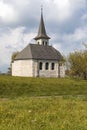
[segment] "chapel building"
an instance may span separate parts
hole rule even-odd
[[[33,39],[35,39],[35,44],[31,44],[31,43],[29,44],[20,52],[18,54],[15,58],[13,63],[12,64],[12,76],[16,76],[29,77],[64,77],[65,75],[65,70],[64,63],[61,61],[63,61],[63,57],[60,52],[50,45],[49,42],[50,37],[47,35],[45,27],[43,18],[43,14],[41,10],[41,16],[39,28],[37,36]]]

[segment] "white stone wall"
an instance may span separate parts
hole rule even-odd
[[[63,65],[59,66],[59,77],[60,77],[64,78],[65,76],[65,66],[62,64]]]
[[[35,60],[17,60],[16,62],[15,60],[13,64],[12,62],[12,76],[16,76],[31,77],[65,77],[65,70],[63,65],[59,66],[58,61],[54,61],[40,60],[39,61]],[[39,70],[39,63],[41,62],[43,63],[43,67],[42,70]],[[49,69],[47,70],[45,69],[45,65],[47,61],[49,64]],[[55,67],[53,71],[51,68],[51,64],[54,63],[55,65]]]
[[[48,61],[50,62],[46,61],[46,60],[44,61],[45,60],[40,60],[39,62],[38,60],[37,68],[36,72],[37,71],[39,77],[58,77],[58,62],[56,61]],[[42,62],[43,64],[42,70],[39,70],[39,63]],[[50,63],[49,64],[49,67],[47,71],[45,68],[45,66],[46,62]],[[51,68],[51,64],[54,63],[55,65],[55,69],[53,71]]]
[[[33,68],[32,66],[33,70],[33,77],[39,77],[39,71],[38,68],[39,70],[38,65],[38,61],[37,60],[33,60]]]
[[[13,64],[12,62],[12,76],[18,76],[29,77],[33,77],[33,73],[32,69],[33,61],[31,60],[17,60],[16,62],[15,60]]]
[[[38,69],[39,76],[40,77],[65,77],[65,68],[63,64],[60,66],[59,65],[58,61],[50,61],[44,60],[46,61],[41,60],[39,61],[38,62],[38,68],[39,69],[39,63],[42,62],[43,63],[43,67],[42,70],[39,70]],[[47,61],[49,64],[49,69],[47,70],[45,69],[45,65]],[[51,69],[51,64],[54,63],[55,65],[54,70]]]

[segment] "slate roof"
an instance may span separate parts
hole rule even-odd
[[[43,14],[41,12],[41,18],[39,27],[38,34],[34,39],[37,40],[41,38],[50,39],[50,38],[46,33],[44,22],[43,18]]]
[[[62,56],[59,51],[58,51],[54,48],[51,46],[44,45],[46,46],[43,45],[31,44],[30,44],[22,50],[16,57],[15,60],[25,60],[29,59],[44,60],[56,60],[61,61],[62,60]]]

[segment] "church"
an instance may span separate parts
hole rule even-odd
[[[51,38],[47,35],[44,23],[43,14],[42,10],[41,12],[41,15],[39,28],[37,36],[34,38],[35,42],[36,43],[32,44],[31,43],[26,46],[23,50],[19,52],[17,56],[15,58],[12,64],[12,76],[16,76],[29,77],[57,77],[55,78],[60,77],[64,77],[65,75],[65,70],[64,63],[61,61],[63,61],[63,57],[59,51],[54,48],[54,47],[49,44],[49,39]]]

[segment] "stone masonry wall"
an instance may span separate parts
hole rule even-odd
[[[34,75],[32,76],[37,77],[65,77],[65,69],[63,65],[61,66],[59,66],[58,61],[53,61],[43,60],[35,61],[34,59],[34,64],[33,69],[34,67],[33,72]],[[49,63],[49,67],[47,71],[45,68],[45,65],[47,61]],[[39,63],[42,62],[43,66],[42,65],[42,70],[39,69]],[[54,63],[55,65],[54,70],[51,69],[51,64]]]
[[[12,62],[12,76],[18,76],[29,77],[33,77],[33,73],[32,68],[33,61],[31,60],[17,60],[16,62],[15,60],[13,64]]]
[[[38,60],[17,60],[16,62],[15,60],[13,64],[12,62],[12,76],[16,76],[29,77],[65,77],[65,70],[63,65],[61,66],[59,66],[58,61],[54,61],[42,60],[36,61]],[[43,65],[42,70],[39,69],[39,64],[41,61]],[[49,66],[48,70],[45,69],[45,65],[48,61]],[[51,64],[54,63],[54,70],[51,69]]]

